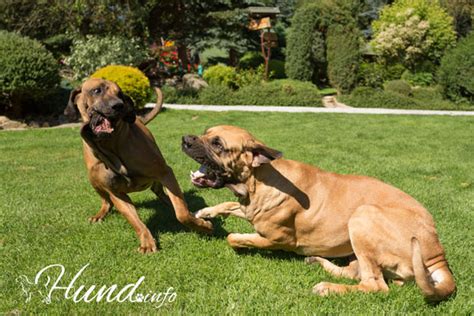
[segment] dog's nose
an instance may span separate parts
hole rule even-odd
[[[183,146],[187,148],[191,148],[193,144],[194,143],[195,143],[198,137],[193,135],[182,136],[182,142]]]
[[[118,102],[114,103],[111,105],[112,109],[116,111],[120,111],[123,110],[124,106],[124,103],[122,102]]]

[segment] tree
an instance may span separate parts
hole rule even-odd
[[[474,4],[472,1],[460,0],[440,0],[441,4],[448,12],[454,19],[454,23],[455,29],[459,37],[463,37],[467,35],[472,29],[472,25],[474,18]]]
[[[345,31],[355,32],[359,32],[355,26],[356,20],[353,15],[359,12],[360,4],[358,1],[338,0],[327,0],[320,2],[310,2],[299,7],[296,11],[291,26],[288,31],[286,55],[286,72],[289,78],[304,81],[312,81],[322,85],[327,84],[327,69],[328,65],[327,56],[327,44],[326,42],[329,26],[342,25]],[[355,38],[359,35],[354,34]]]

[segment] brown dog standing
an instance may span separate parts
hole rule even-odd
[[[247,219],[254,227],[257,233],[249,234],[230,233],[226,239],[233,248],[255,247],[266,249],[280,249],[308,256],[307,262],[319,262],[325,270],[334,275],[360,280],[359,285],[347,285],[322,282],[313,287],[314,292],[323,296],[329,293],[343,293],[351,290],[368,291],[389,291],[384,278],[392,279],[399,284],[414,278],[428,299],[437,301],[446,298],[455,291],[455,284],[435,229],[433,218],[424,207],[409,195],[392,186],[370,177],[334,174],[296,161],[280,159],[281,153],[264,145],[243,129],[231,126],[219,126],[208,129],[201,137],[191,135],[183,137],[183,150],[203,166],[190,175],[195,186],[216,188],[227,187],[239,197],[240,202],[229,202],[202,209],[196,213],[196,217],[203,218],[232,215]],[[347,267],[339,267],[321,257],[343,257],[355,254],[355,258]]]
[[[165,185],[178,220],[187,226],[208,233],[212,231],[212,226],[210,222],[195,218],[190,214],[177,181],[172,170],[166,163],[151,132],[144,126],[158,114],[162,105],[162,97],[161,90],[157,89],[158,100],[155,108],[143,118],[136,118],[132,100],[121,92],[120,88],[113,82],[100,79],[90,79],[71,93],[70,101],[64,112],[68,117],[74,117],[79,112],[84,123],[81,129],[81,135],[83,139],[83,152],[90,182],[102,199],[102,205],[98,213],[89,219],[92,223],[102,220],[113,205],[128,220],[135,230],[140,240],[140,251],[144,253],[157,251],[155,240],[151,233],[139,217],[134,206],[127,193],[145,190],[150,187],[157,196],[165,201],[170,201],[162,189]]]

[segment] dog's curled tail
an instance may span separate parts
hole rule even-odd
[[[163,94],[160,88],[155,87],[155,91],[157,96],[157,99],[155,107],[152,110],[142,117],[140,117],[141,122],[146,125],[147,124],[155,118],[161,110],[163,105]]]
[[[427,270],[424,264],[419,241],[416,237],[412,237],[411,241],[412,253],[412,262],[415,280],[417,284],[421,289],[427,301],[433,302],[437,302],[445,299],[455,292],[456,288],[454,278],[446,262],[446,264],[431,273]]]

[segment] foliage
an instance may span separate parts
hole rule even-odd
[[[343,25],[346,30],[356,31],[355,26],[356,22],[352,15],[352,10],[358,1],[330,0],[332,1],[312,2],[308,2],[297,9],[293,18],[291,27],[288,29],[286,56],[286,62],[285,66],[288,77],[292,79],[306,81],[312,81],[323,85],[327,79],[326,39],[329,26]]]
[[[150,83],[148,79],[141,71],[136,68],[120,65],[110,65],[98,70],[89,77],[94,78],[100,78],[112,81],[118,84],[123,93],[131,97],[134,102],[136,108],[142,108],[150,98],[151,94]]]
[[[259,85],[264,81],[265,77],[265,72],[264,65],[262,64],[255,69],[241,69],[236,73],[235,84],[237,87],[241,88],[245,86],[252,85]],[[272,78],[273,72],[271,72],[270,75]]]
[[[360,65],[358,73],[358,85],[365,86],[375,88],[382,88],[385,81],[401,79],[400,78],[406,69],[400,64],[383,64],[375,62],[370,63],[366,62]]]
[[[204,71],[203,78],[211,85],[225,85],[229,87],[236,88],[236,83],[237,73],[234,67],[228,66],[222,64],[218,64],[208,68]]]
[[[268,82],[260,81],[262,82],[246,85],[236,90],[224,85],[211,85],[199,91],[198,95],[194,95],[170,87],[165,89],[167,103],[171,102],[183,104],[233,105],[263,105],[286,106],[321,106],[321,96],[316,86],[310,83],[287,79],[282,80],[275,80]],[[175,90],[168,92],[168,89]],[[171,94],[171,98],[167,97]]]
[[[327,35],[327,51],[328,75],[331,85],[335,87],[338,91],[338,93],[349,93],[354,87],[357,80],[357,74],[360,57],[360,49],[359,45],[360,41],[360,37],[358,34],[358,30],[353,27],[349,26],[346,27],[341,25],[336,24],[330,26]]]
[[[273,59],[269,61],[269,67],[270,77],[274,79],[283,79],[287,77],[285,71],[285,62],[280,60]]]
[[[325,68],[325,47],[323,35],[319,29],[320,24],[323,24],[321,20],[323,15],[319,4],[311,3],[300,8],[296,11],[292,20],[292,24],[288,31],[287,39],[286,58],[286,73],[290,79],[309,81],[313,79],[316,69]]]
[[[452,17],[453,15],[455,29],[459,37],[463,37],[467,36],[472,29],[474,17],[474,6],[472,1],[460,0],[440,0],[441,5],[445,8]]]
[[[402,95],[407,97],[412,95],[412,89],[410,85],[407,81],[403,80],[391,80],[393,81],[388,81],[384,83],[384,90],[390,92],[394,92]]]
[[[122,37],[113,36],[105,37],[88,36],[84,39],[78,39],[74,41],[71,55],[64,61],[73,69],[75,79],[82,79],[88,76],[99,68],[111,64],[119,64],[123,65],[136,66],[147,57],[147,53],[140,45],[137,39],[130,40]]]
[[[25,35],[43,40],[44,39],[55,35],[67,33],[76,34],[83,36],[91,34],[103,35],[120,34],[125,37],[147,36],[147,23],[148,7],[140,0],[130,0],[126,1],[114,0],[100,0],[96,1],[80,0],[50,0],[46,1],[24,0],[2,0],[0,4],[0,28],[17,31]]]
[[[429,86],[434,83],[434,77],[432,73],[428,72],[416,71],[418,72],[412,72],[408,70],[407,70],[402,74],[401,79],[402,79],[410,83],[411,85],[416,86]]]
[[[341,102],[354,107],[381,108],[408,109],[444,110],[472,110],[472,107],[467,104],[458,104],[445,100],[442,98],[438,88],[434,87],[417,87],[412,89],[412,96],[407,96],[391,91],[385,91],[368,87],[356,87],[350,95],[344,95],[338,98]]]
[[[73,41],[71,37],[65,34],[60,34],[49,37],[42,41],[43,45],[51,52],[55,58],[59,58],[65,55],[70,53],[70,49]]]
[[[310,83],[287,79],[275,80],[269,82],[265,82],[260,85],[250,85],[237,90],[234,94],[235,104],[250,105],[264,105],[287,106],[321,106],[321,97],[319,94],[317,87]]]
[[[264,59],[261,54],[260,52],[253,51],[249,51],[244,54],[239,60],[239,68],[243,69],[247,69],[251,68],[255,69],[256,68],[263,63],[264,63]]]
[[[443,94],[452,100],[459,101],[465,99],[472,103],[474,99],[474,34],[472,31],[467,37],[463,39],[458,43],[457,47],[447,52],[441,61],[441,63],[438,74],[438,82],[443,88]]]
[[[349,96],[344,96],[340,98],[341,102],[353,107],[376,108],[391,108],[406,109],[417,108],[418,104],[415,100],[407,96],[402,95],[398,93],[390,91],[385,91],[368,87],[356,87],[353,91]]]
[[[60,80],[58,73],[58,65],[51,53],[47,50],[37,41],[12,32],[0,31],[0,95],[7,96],[7,100],[3,100],[2,103],[8,102],[13,108],[15,115],[21,115],[23,110],[25,98],[40,96],[44,92],[57,86]]]
[[[456,39],[452,24],[452,19],[440,6],[437,0],[397,0],[391,5],[384,7],[381,13],[380,19],[373,22],[374,38],[371,43],[376,51],[380,53],[382,57],[389,61],[401,62],[407,67],[414,70],[418,61],[426,58],[437,63],[446,49],[452,47],[455,43]]]

